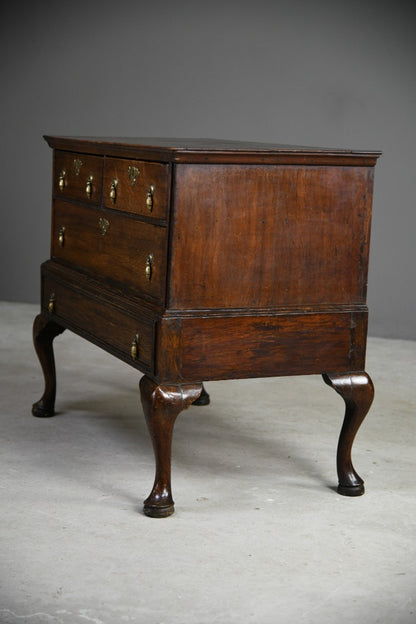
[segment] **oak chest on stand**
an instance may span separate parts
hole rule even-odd
[[[366,293],[374,165],[380,153],[213,140],[75,138],[47,136],[46,141],[54,149],[53,170],[51,256],[41,267],[41,312],[34,321],[34,341],[45,378],[45,393],[33,407],[34,416],[53,416],[56,382],[52,340],[65,329],[71,330],[144,373],[140,385],[143,408],[152,439],[156,463],[155,483],[143,509],[148,516],[163,517],[174,513],[170,472],[172,432],[176,416],[191,404],[210,401],[202,382],[212,380],[289,375],[320,374],[345,400],[346,412],[337,452],[339,493],[354,496],[364,493],[364,484],[351,463],[351,448],[356,433],[371,404],[374,388],[365,368],[367,321]]]

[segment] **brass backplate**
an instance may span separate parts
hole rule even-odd
[[[102,235],[103,236],[105,236],[110,225],[110,222],[106,219],[102,217],[100,218],[99,219],[99,228]]]
[[[78,176],[80,172],[80,170],[83,164],[81,160],[79,159],[74,159],[74,161],[73,162],[76,176]]]
[[[132,187],[133,186],[134,186],[137,179],[140,173],[138,168],[134,166],[129,166],[128,169],[128,176]]]

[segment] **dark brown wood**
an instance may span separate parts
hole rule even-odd
[[[181,381],[211,380],[285,375],[318,374],[325,370],[351,370],[353,362],[363,368],[365,359],[365,344],[354,342],[357,326],[366,325],[367,311],[355,312],[283,313],[260,316],[221,316],[204,318],[194,317],[181,319],[180,344],[173,347],[178,359],[175,369],[180,372]],[[171,378],[173,372],[168,370],[164,372],[166,379]],[[170,349],[166,342],[163,349]]]
[[[100,205],[102,190],[103,159],[99,157],[90,155],[57,150],[55,154],[54,163],[53,186],[53,193],[57,197],[79,200],[92,205]],[[87,193],[87,184],[91,176],[91,186],[90,193]],[[62,186],[60,186],[60,179],[62,175]]]
[[[174,511],[174,503],[171,490],[171,452],[173,427],[178,414],[197,400],[202,391],[202,385],[187,385],[167,386],[157,385],[145,375],[140,382],[141,400],[146,420],[150,433],[154,449],[156,464],[156,469],[154,485],[151,493],[144,503],[144,514],[153,517],[165,517],[171,515]]]
[[[373,169],[360,167],[284,166],[248,166],[178,165],[175,177],[175,212],[172,234],[170,307],[176,309],[253,308],[289,306],[360,304],[364,303],[368,257],[368,240],[371,210]],[[203,247],[195,232],[205,234]]]
[[[51,258],[42,265],[42,320],[37,321],[37,348],[43,361],[47,390],[34,409],[40,415],[52,414],[56,384],[51,341],[57,328],[68,328],[144,373],[142,399],[155,448],[157,466],[155,487],[146,503],[146,514],[160,516],[173,512],[170,488],[170,449],[173,425],[178,412],[190,404],[209,404],[209,397],[202,385],[203,381],[283,375],[325,374],[325,379],[346,399],[347,411],[338,451],[340,490],[349,495],[361,493],[362,484],[352,467],[350,455],[353,438],[371,402],[370,383],[364,371],[368,313],[366,298],[374,168],[379,152],[204,139],[126,139],[47,136],[54,153]]]
[[[103,192],[103,203],[107,208],[120,210],[152,219],[166,220],[168,216],[170,193],[170,167],[166,164],[116,158],[105,158],[104,167]],[[118,180],[114,202],[110,196],[111,185],[114,180]],[[146,203],[148,192],[151,185],[153,185],[151,208]],[[133,183],[128,174],[134,167],[136,179]]]
[[[358,496],[364,494],[364,482],[354,469],[351,457],[352,446],[358,430],[370,408],[374,395],[374,387],[371,379],[365,371],[346,374],[323,374],[323,380],[330,386],[343,398],[346,406],[345,416],[339,439],[337,454],[337,467],[339,483],[338,492],[343,495],[350,496]]]
[[[200,395],[197,399],[193,401],[193,405],[200,406],[206,406],[210,404],[210,397],[204,386],[202,386],[202,391]]]
[[[163,302],[165,298],[167,260],[167,229],[128,216],[117,212],[74,204],[60,200],[55,200],[52,233],[52,257],[102,278],[119,284],[145,298],[153,298]],[[151,278],[146,277],[146,263],[148,254],[152,254]],[[62,227],[65,228],[63,246],[59,242],[59,234]]]
[[[33,332],[33,338],[35,349],[39,359],[43,373],[45,385],[43,394],[40,400],[33,404],[32,409],[32,414],[37,417],[52,417],[55,413],[56,383],[56,375],[55,362],[53,348],[53,342],[54,338],[63,332],[64,328],[46,316],[41,314],[34,319]]]
[[[127,137],[62,137],[46,135],[45,139],[52,148],[97,154],[164,162],[189,163],[253,164],[304,164],[368,166],[374,166],[381,152],[375,151],[337,149],[287,145],[274,143],[209,139],[196,139],[192,138],[182,139],[171,138]]]
[[[76,284],[68,280],[64,281],[55,271],[45,267],[42,288],[45,313],[52,293],[55,299],[53,316],[61,326],[70,329],[144,372],[153,374],[154,333],[155,335],[154,321],[143,313],[139,316],[134,313],[116,305],[102,294],[99,298],[92,288],[88,288],[87,283],[79,275]],[[131,351],[134,339],[137,343],[135,360],[132,358]]]

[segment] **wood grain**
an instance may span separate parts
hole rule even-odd
[[[369,231],[371,215],[372,185],[372,169],[359,167],[225,166],[176,166],[174,214],[172,228],[169,297],[169,307],[176,309],[257,308],[293,305],[308,306],[316,304],[361,304],[365,302],[367,277]]]

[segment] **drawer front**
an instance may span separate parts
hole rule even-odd
[[[157,219],[167,219],[169,195],[169,166],[165,164],[115,158],[105,158],[103,189],[103,202],[106,207],[113,208],[126,212]]]
[[[72,152],[56,151],[54,157],[54,168],[53,191],[55,196],[72,199],[95,205],[99,205],[101,201],[102,185],[103,157],[81,154],[77,154]]]
[[[152,371],[154,336],[154,323],[139,316],[134,317],[113,306],[110,302],[101,300],[98,295],[69,287],[51,275],[44,275],[42,281],[42,307],[45,313],[62,321],[65,326],[129,363],[147,371]]]
[[[104,278],[117,283],[123,288],[130,288],[136,295],[160,301],[164,300],[166,269],[167,229],[126,216],[117,212],[82,206],[55,199],[52,232],[52,257],[81,268],[99,278]]]

